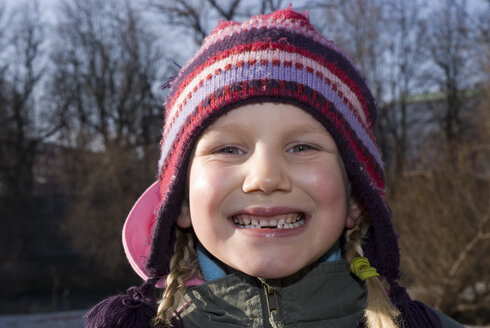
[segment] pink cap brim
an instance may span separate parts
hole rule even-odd
[[[131,210],[126,220],[123,228],[122,237],[123,244],[126,255],[130,264],[137,274],[145,280],[149,278],[145,265],[150,253],[152,237],[152,229],[155,222],[161,199],[158,180],[150,186],[139,198]]]
[[[141,195],[131,210],[125,222],[122,233],[122,238],[124,250],[130,264],[136,273],[144,280],[149,279],[149,274],[146,268],[146,263],[151,250],[152,234],[152,230],[155,223],[159,208],[161,204],[161,197],[160,193],[159,182],[156,181]],[[202,280],[195,278],[185,282],[187,286],[199,285],[204,282]],[[156,283],[156,287],[165,287],[165,276]]]

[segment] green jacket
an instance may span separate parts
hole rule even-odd
[[[355,327],[362,326],[363,310],[366,300],[366,291],[363,283],[354,278],[350,272],[348,264],[344,261],[321,263],[311,268],[306,268],[291,277],[264,281],[239,272],[235,272],[213,281],[188,289],[185,296],[185,303],[178,312],[185,328],[204,327],[228,328],[233,327],[279,327],[312,327]],[[463,327],[441,313],[441,319],[445,327]]]

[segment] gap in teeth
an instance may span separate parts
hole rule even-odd
[[[232,218],[235,224],[242,228],[249,229],[258,229],[262,228],[277,229],[290,229],[299,227],[305,223],[305,217],[303,213],[295,213],[291,214],[283,215],[270,218],[262,218],[249,215],[239,215]]]

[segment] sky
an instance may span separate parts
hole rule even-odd
[[[55,11],[57,5],[63,1],[64,0],[38,0],[39,3],[42,10],[46,15],[49,20],[55,19],[54,18],[53,12]],[[0,0],[0,3],[4,3],[6,4],[8,8],[13,8],[12,7],[21,3],[24,3],[29,1],[27,0]],[[305,0],[291,0],[284,2],[288,4],[292,3],[294,7],[305,3]],[[247,3],[250,1],[251,0],[248,0]]]
[[[38,0],[40,7],[41,11],[45,17],[43,17],[49,21],[53,21],[54,19],[54,13],[56,5],[62,1],[60,0]],[[28,0],[0,0],[0,3],[5,4],[6,4],[7,8],[8,11],[17,6],[21,5],[21,4],[29,2]]]

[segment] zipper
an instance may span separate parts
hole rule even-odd
[[[274,318],[278,310],[278,304],[276,291],[263,280],[265,279],[260,278],[259,279],[262,284],[265,296],[268,311],[269,317],[269,321],[273,327],[274,326],[275,326],[274,322]]]

